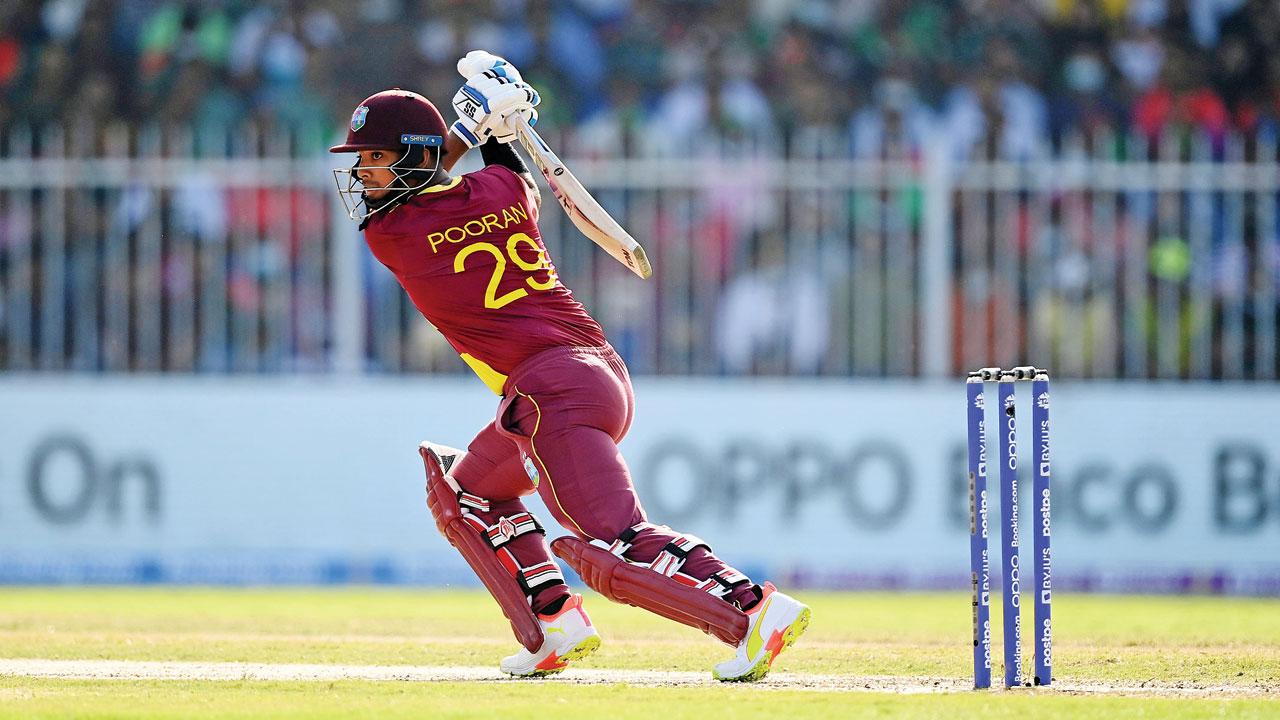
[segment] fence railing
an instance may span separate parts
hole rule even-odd
[[[648,249],[657,273],[648,283],[635,278],[580,236],[548,196],[540,227],[562,278],[597,317],[636,373],[870,376],[947,376],[970,367],[1028,362],[1052,367],[1059,376],[1146,378],[1276,378],[1280,232],[1276,210],[1280,178],[1273,135],[1155,142],[1134,138],[1080,138],[1033,162],[952,162],[944,140],[893,159],[852,159],[842,134],[817,130],[798,133],[786,144],[720,140],[687,152],[614,159],[574,147],[571,138],[552,138],[577,176]],[[207,136],[201,130],[115,127],[84,132],[7,130],[0,145],[0,369],[17,371],[190,372],[464,372],[461,362],[404,298],[394,279],[371,259],[332,191],[329,155],[299,150],[324,144],[250,129]]]

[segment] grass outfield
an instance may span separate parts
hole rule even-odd
[[[814,608],[814,623],[797,646],[780,657],[768,682],[753,687],[706,684],[711,664],[726,657],[726,648],[697,632],[593,596],[587,606],[605,641],[601,651],[558,678],[541,681],[444,680],[427,682],[351,679],[340,670],[321,680],[209,679],[194,665],[180,666],[179,679],[109,679],[105,669],[90,678],[33,677],[40,672],[9,669],[0,678],[0,717],[493,717],[556,720],[579,717],[755,717],[826,718],[859,713],[905,717],[974,716],[1039,717],[1280,717],[1280,601],[1249,599],[1081,596],[1055,596],[1055,688],[1006,692],[949,691],[971,678],[967,597],[958,594],[796,593]],[[0,591],[0,658],[15,659],[291,664],[473,669],[484,674],[515,647],[503,618],[483,593],[367,589],[299,590],[5,588]],[[866,678],[871,689],[897,688],[906,692],[849,692]],[[993,604],[993,626],[998,629],[999,604]]]

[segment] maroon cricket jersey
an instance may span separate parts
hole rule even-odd
[[[490,165],[482,170],[455,177],[445,184],[429,187],[402,206],[373,216],[364,234],[373,255],[393,273],[421,313],[442,333],[459,355],[495,393],[501,394],[507,375],[526,358],[547,349],[564,346],[605,346],[604,331],[559,279],[536,226],[537,208],[532,192],[516,173],[500,165]]]

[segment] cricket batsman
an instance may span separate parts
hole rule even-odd
[[[634,396],[627,369],[599,326],[559,278],[537,227],[541,196],[530,172],[512,147],[518,117],[535,123],[539,94],[506,61],[476,50],[458,63],[466,82],[452,99],[458,118],[449,129],[434,104],[416,93],[393,88],[367,97],[353,112],[345,141],[330,152],[358,154],[354,166],[333,171],[350,216],[359,221],[370,250],[395,276],[423,316],[437,328],[499,400],[494,420],[479,431],[465,452],[429,442],[420,447],[426,469],[428,504],[438,527],[472,567],[503,610],[523,648],[500,662],[501,670],[516,677],[553,674],[598,648],[601,640],[578,595],[571,593],[551,552],[571,566],[589,586],[604,596],[700,629],[734,648],[735,656],[714,666],[713,676],[722,681],[754,681],[765,677],[777,655],[805,632],[811,610],[766,582],[758,585],[715,555],[703,539],[648,521],[618,447],[633,420]],[[536,491],[569,535],[547,544],[544,529],[520,499]],[[449,174],[459,157],[478,146],[486,167],[459,177]]]

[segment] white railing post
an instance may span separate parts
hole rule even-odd
[[[361,241],[355,222],[349,218],[343,203],[336,192],[328,193],[330,213],[330,262],[333,287],[332,326],[333,330],[332,371],[341,374],[356,374],[362,371],[365,330],[364,325],[365,316],[362,289],[360,245]]]
[[[924,184],[924,209],[921,266],[921,292],[919,310],[921,318],[920,373],[923,378],[945,378],[952,372],[952,312],[953,298],[952,255],[953,249],[952,220],[953,173],[946,135],[937,132],[927,146],[923,180]]]

